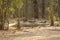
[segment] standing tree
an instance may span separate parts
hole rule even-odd
[[[42,0],[42,16],[43,20],[45,18],[44,14],[45,16],[45,0]]]
[[[6,16],[6,11],[7,7],[6,9],[7,4],[6,6],[7,1],[5,0],[1,0],[1,4],[2,2],[1,7],[1,16],[0,23],[1,21],[0,26],[0,30],[4,30],[5,25],[4,27],[5,23],[6,18],[5,20]]]
[[[23,5],[23,0],[13,0],[13,2],[12,2],[15,7],[16,11],[17,21],[17,29],[18,29],[22,28],[20,26],[20,11]]]
[[[34,12],[34,18],[38,19],[39,18],[38,15],[38,4],[37,0],[33,0],[33,4]]]
[[[50,0],[49,12],[49,14],[51,22],[51,26],[54,26],[54,6],[55,4],[54,0]]]
[[[60,0],[58,0],[58,14],[60,20]]]

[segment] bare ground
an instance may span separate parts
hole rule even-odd
[[[0,40],[60,40],[60,27],[40,27],[42,28],[36,27],[32,28],[26,27],[28,28],[21,28],[24,30],[12,30],[4,31],[0,31]]]

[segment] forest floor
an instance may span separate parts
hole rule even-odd
[[[32,28],[28,27],[23,27],[22,30],[12,30],[4,31],[0,31],[0,40],[60,40],[60,27],[36,27]]]
[[[60,27],[43,27],[37,26],[39,27],[32,27],[34,28],[30,27],[22,27],[21,30],[10,30],[12,29],[16,29],[14,27],[13,25],[14,25],[18,24],[16,23],[16,19],[14,22],[14,20],[9,22],[11,23],[9,24],[10,28],[8,31],[4,30],[6,31],[1,30],[0,33],[0,40],[60,40]],[[26,22],[23,24],[27,25],[25,24],[28,23],[28,25],[32,25],[30,24],[32,23]],[[22,24],[24,23],[22,21],[21,24]],[[49,22],[47,22],[48,24],[49,26]],[[46,25],[45,22],[44,25]],[[12,28],[11,26],[12,26],[13,26]],[[37,23],[38,23],[38,22],[37,21]],[[34,24],[34,23],[33,22],[33,24]],[[39,25],[40,25],[40,24],[39,23]]]

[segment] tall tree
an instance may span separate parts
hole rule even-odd
[[[34,18],[38,19],[38,4],[37,0],[33,0],[33,4],[34,12]]]
[[[8,15],[8,13],[10,4],[10,0],[1,0],[1,17],[0,21],[2,22],[0,23],[1,27],[0,25],[1,29],[4,29],[6,27],[7,30],[9,26]],[[7,23],[7,24],[6,25],[6,23]]]
[[[45,13],[45,0],[42,0],[42,18],[45,18],[45,15],[44,17]]]
[[[58,14],[60,20],[60,0],[58,0]]]
[[[51,24],[51,26],[54,26],[54,7],[55,3],[54,0],[50,0],[49,12],[50,16]]]

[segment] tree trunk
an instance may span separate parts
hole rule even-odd
[[[34,12],[34,18],[36,19],[40,18],[38,16],[38,4],[37,0],[33,0],[33,4]]]
[[[45,17],[44,14],[45,16],[45,0],[42,0],[42,19],[46,18]]]

